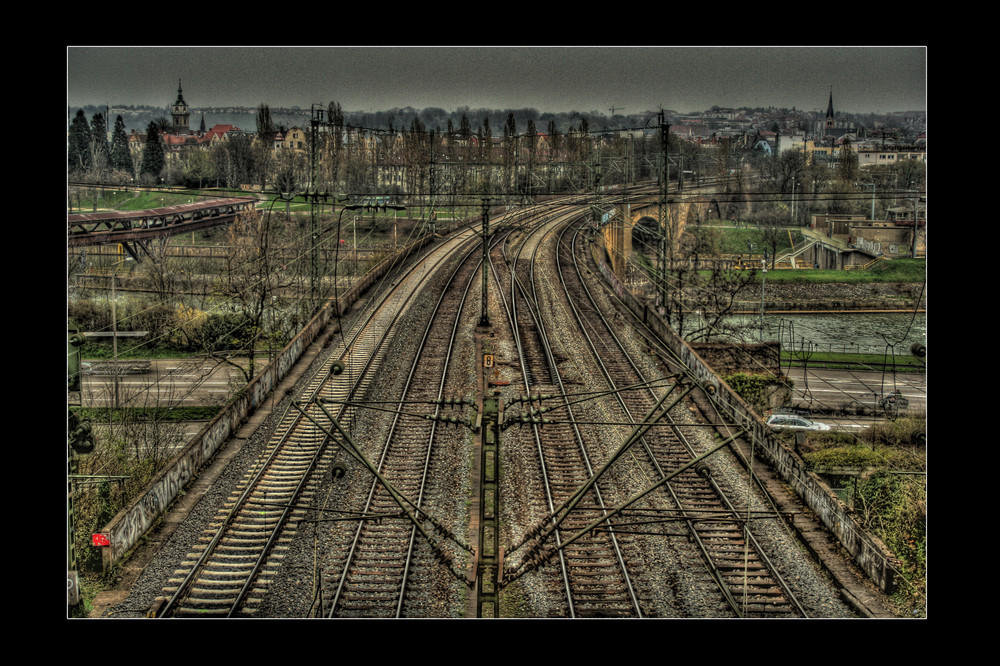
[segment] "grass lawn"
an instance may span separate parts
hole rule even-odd
[[[768,270],[766,277],[768,282],[779,283],[860,283],[883,282],[910,282],[919,283],[925,281],[925,260],[904,258],[884,261],[867,270],[823,270],[815,269],[785,270]],[[700,233],[720,252],[727,255],[740,255],[753,258],[759,262],[764,248],[759,229],[722,223],[724,224],[689,227],[685,231]],[[799,228],[787,228],[779,237],[778,254],[792,250],[807,241]],[[758,284],[764,277],[759,270],[756,277]]]
[[[884,261],[867,270],[825,270],[813,269],[791,270],[768,270],[766,278],[768,282],[781,283],[860,283],[883,282],[907,282],[920,283],[926,279],[926,265],[923,259],[902,258]],[[763,277],[758,273],[758,281]]]
[[[891,357],[880,354],[870,354],[811,352],[804,362],[800,354],[782,350],[781,360],[783,365],[798,367],[805,364],[811,367],[821,366],[826,368],[859,369],[858,365],[873,369],[893,368],[897,371],[906,372],[926,372],[926,359],[910,355],[898,355]]]

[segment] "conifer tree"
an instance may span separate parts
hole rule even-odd
[[[165,163],[163,148],[160,141],[159,129],[155,122],[151,122],[147,129],[146,139],[143,151],[142,163],[140,169],[140,176],[148,176],[154,179],[158,178],[161,171]]]
[[[70,171],[82,170],[90,166],[91,162],[90,143],[90,127],[82,109],[79,109],[70,126],[68,153],[68,166]]]
[[[125,130],[125,126],[122,118],[119,114],[116,119],[112,136],[111,155],[110,153],[111,166],[113,170],[118,170],[127,173],[130,177],[134,177],[133,163],[132,162],[128,145],[128,137]]]
[[[110,152],[107,140],[107,129],[105,120],[103,114],[98,113],[93,116],[91,124],[90,141],[90,147],[92,158],[92,166],[101,173],[110,166]]]

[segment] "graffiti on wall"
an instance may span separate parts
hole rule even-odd
[[[109,530],[114,557],[120,556],[133,547],[157,519],[162,512],[177,496],[194,475],[195,466],[190,456],[177,461],[131,509],[121,516],[121,520]]]

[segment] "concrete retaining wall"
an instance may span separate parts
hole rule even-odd
[[[696,381],[703,386],[713,386],[716,392],[711,398],[719,410],[745,429],[772,468],[795,490],[809,508],[815,512],[822,523],[834,534],[856,563],[880,589],[888,593],[895,588],[894,573],[890,554],[880,540],[865,531],[851,515],[848,509],[816,475],[806,470],[800,457],[775,439],[759,415],[725,384],[708,364],[657,314],[635,298],[618,280],[608,265],[604,248],[599,241],[592,244],[592,257],[622,303],[655,333],[687,367]]]
[[[133,503],[117,514],[101,531],[109,536],[110,546],[103,548],[103,563],[107,568],[119,561],[131,550],[220,448],[288,373],[309,346],[334,318],[346,311],[367,290],[390,271],[433,240],[433,236],[427,235],[402,249],[396,254],[382,261],[337,300],[329,299],[312,319],[279,354],[246,386],[246,390],[205,426],[168,466],[159,473]]]

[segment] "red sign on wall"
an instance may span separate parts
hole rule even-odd
[[[110,546],[110,539],[108,534],[100,533],[92,534],[92,545],[99,547],[106,546]]]

